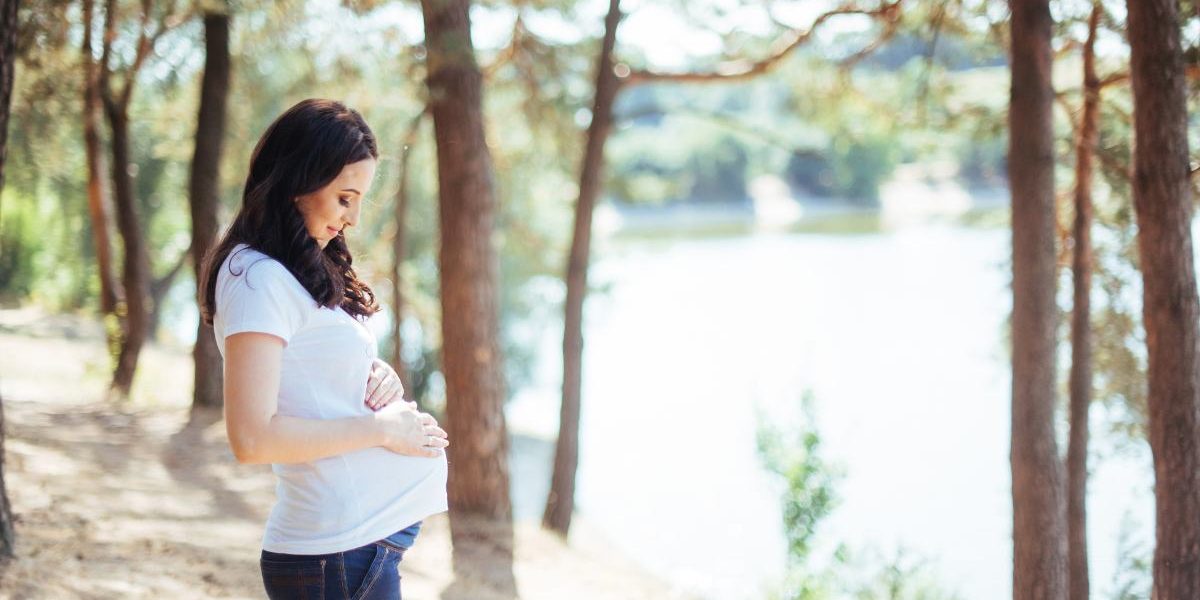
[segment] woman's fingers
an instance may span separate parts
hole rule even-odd
[[[426,456],[431,457],[437,457],[442,455],[449,443],[447,439],[430,435],[426,437],[424,446],[422,448]]]
[[[388,372],[386,377],[375,390],[373,394],[369,394],[365,402],[373,410],[377,410],[389,404],[398,399],[402,399],[404,390],[403,384],[397,376]]]
[[[375,408],[377,409],[387,405],[397,398],[402,398],[403,390],[402,384],[397,377],[393,377],[389,378],[375,398]]]
[[[431,436],[427,436],[424,446],[428,447],[437,448],[443,448],[448,447],[449,443],[447,439],[441,437]]]
[[[442,428],[438,424],[434,417],[426,413],[420,413],[420,418],[425,429],[430,435],[434,435],[443,438],[448,438],[448,433]]]
[[[382,428],[385,438],[382,445],[387,449],[398,454],[417,457],[439,457],[444,455],[444,449],[449,446],[447,432],[436,425],[430,416],[397,402],[395,406],[377,412],[375,416],[376,421]]]
[[[389,374],[387,370],[380,369],[378,363],[372,365],[368,380],[365,398],[365,402],[369,405],[373,407],[377,394],[386,381]]]
[[[403,397],[404,388],[403,383],[391,366],[381,359],[375,359],[372,363],[364,402],[373,410],[377,410],[397,399]]]

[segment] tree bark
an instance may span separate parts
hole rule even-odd
[[[515,594],[515,580],[512,573],[512,520],[508,466],[509,443],[503,410],[504,391],[502,361],[498,339],[498,260],[493,244],[494,197],[491,160],[484,134],[481,77],[470,36],[469,0],[422,0],[426,39],[427,80],[437,148],[439,193],[439,257],[443,344],[443,371],[446,383],[446,427],[453,444],[447,453],[452,466],[449,477],[450,518],[456,575],[465,579],[475,576],[465,556],[485,552],[492,563],[489,580],[505,594]]]
[[[543,526],[564,536],[568,536],[573,510],[578,457],[578,443],[581,402],[583,337],[583,308],[586,295],[593,211],[602,187],[604,149],[613,121],[612,111],[620,84],[614,70],[613,54],[617,30],[621,17],[619,0],[610,0],[605,26],[605,33],[596,69],[596,90],[585,150],[581,163],[580,192],[576,207],[574,231],[566,271],[566,296],[564,320],[563,359],[564,368],[560,420],[551,485],[543,517]]]
[[[1189,187],[1186,92],[1176,0],[1131,0],[1127,2],[1134,105],[1135,144],[1133,192],[1138,225],[1137,236],[1144,290],[1143,318],[1147,337],[1149,433],[1155,469],[1156,537],[1153,571],[1153,597],[1157,600],[1182,600],[1200,597],[1200,419],[1200,356],[1197,352],[1199,307],[1191,238],[1192,208]]]
[[[15,65],[17,16],[19,0],[0,0],[0,189],[3,188],[5,177],[4,167],[7,154],[8,122],[10,111],[15,75]]]
[[[138,73],[146,58],[151,55],[156,41],[168,29],[165,14],[153,33],[149,32],[151,1],[142,1],[134,59],[125,70],[124,81],[119,91],[114,92],[112,65],[117,32],[116,0],[106,0],[103,44],[100,75],[101,97],[111,132],[111,167],[117,226],[124,248],[121,283],[124,288],[124,303],[118,307],[118,316],[122,317],[121,341],[110,390],[125,398],[130,392],[139,356],[150,329],[152,314],[150,260],[136,200],[136,193],[130,168],[132,164],[129,134],[129,108]]]
[[[1018,600],[1064,600],[1067,595],[1067,555],[1064,490],[1054,428],[1056,343],[1055,262],[1054,145],[1052,119],[1051,45],[1052,21],[1047,0],[1011,0],[1011,63],[1009,177],[1012,199],[1013,260],[1011,469],[1012,473],[1014,564],[1013,595]]]
[[[231,70],[229,43],[230,16],[227,2],[221,11],[205,12],[204,19],[206,61],[203,75],[190,183],[192,238],[190,249],[198,299],[204,290],[201,267],[218,234],[218,209],[220,202],[220,161],[226,121],[226,112]],[[197,325],[197,335],[193,350],[194,370],[193,406],[220,407],[223,403],[223,381],[222,364],[212,328],[200,318]]]
[[[127,396],[131,389],[138,359],[148,333],[150,322],[149,260],[135,198],[134,183],[129,171],[131,161],[126,108],[106,101],[106,108],[112,136],[112,173],[118,230],[123,241],[124,249],[122,282],[125,300],[123,310],[117,309],[124,316],[121,342],[111,388],[122,396]]]
[[[7,495],[7,489],[4,477],[5,467],[5,453],[4,449],[6,426],[2,399],[0,399],[0,557],[10,558],[14,556],[15,544],[15,536],[12,507]],[[7,3],[16,4],[17,0],[0,0],[0,3]],[[8,10],[8,6],[1,6],[0,10]]]
[[[18,0],[0,0],[0,193],[4,186],[4,167],[6,160],[8,122],[15,72],[15,51],[18,5]],[[0,398],[0,556],[7,557],[13,556],[15,538],[14,534],[12,509],[8,499],[4,477],[4,456],[5,424],[3,414],[3,402]]]
[[[1090,300],[1092,273],[1092,245],[1091,241],[1093,156],[1096,145],[1100,94],[1100,83],[1096,72],[1094,46],[1102,6],[1095,1],[1089,20],[1088,36],[1083,49],[1084,91],[1083,107],[1076,147],[1073,240],[1073,277],[1074,295],[1071,330],[1072,359],[1069,383],[1070,429],[1067,462],[1068,485],[1067,496],[1069,581],[1070,600],[1089,600],[1089,581],[1086,524],[1087,473],[1089,429],[1088,415],[1092,396],[1092,357],[1090,323]]]
[[[422,121],[428,111],[428,107],[412,120],[406,133],[401,151],[399,180],[394,205],[394,219],[395,233],[393,237],[392,294],[393,306],[392,341],[392,365],[400,378],[405,390],[412,391],[411,379],[403,361],[403,346],[402,327],[405,310],[405,301],[402,288],[402,269],[407,256],[407,213],[409,201],[410,159]]]
[[[120,289],[115,278],[113,267],[110,208],[106,193],[103,152],[101,147],[100,124],[102,110],[99,67],[93,54],[92,31],[94,23],[94,0],[83,0],[83,19],[84,27],[82,49],[84,72],[83,124],[87,170],[87,187],[89,214],[96,255],[100,287],[100,306],[102,314],[114,314],[121,297]]]

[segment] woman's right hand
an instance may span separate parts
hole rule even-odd
[[[449,445],[447,432],[440,428],[432,415],[417,411],[414,403],[400,402],[387,405],[374,413],[374,422],[382,436],[382,447],[402,455],[433,458],[443,455],[445,447]]]

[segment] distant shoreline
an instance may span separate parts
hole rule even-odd
[[[883,188],[878,205],[866,206],[841,198],[810,196],[791,197],[777,196],[747,198],[741,201],[721,203],[704,203],[684,201],[658,205],[635,205],[612,201],[600,204],[596,209],[595,222],[598,236],[618,238],[671,237],[694,235],[740,235],[760,231],[811,232],[836,231],[841,225],[850,233],[883,230],[900,223],[963,218],[1004,208],[1009,204],[1009,190],[1004,187],[969,188],[952,181],[930,184],[922,182],[892,181]]]

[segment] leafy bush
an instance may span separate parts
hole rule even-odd
[[[695,117],[667,117],[656,125],[631,127],[612,137],[607,155],[608,165],[607,190],[615,197],[627,202],[645,204],[658,204],[676,201],[721,202],[737,203],[747,198],[749,153],[743,140],[709,123],[697,122]]]
[[[808,150],[793,152],[785,171],[785,177],[794,190],[814,195],[844,198],[855,204],[873,206],[878,204],[880,186],[891,174],[899,159],[899,147],[897,141],[883,134],[857,136],[841,133],[831,138],[827,148],[822,151]]]
[[[37,235],[36,226],[38,219],[33,203],[12,194],[5,194],[0,215],[0,297],[9,300],[25,297],[32,291],[35,278],[35,259],[41,248],[41,237]]]
[[[873,549],[853,551],[844,544],[836,544],[830,556],[814,556],[814,543],[820,524],[832,513],[838,502],[835,486],[842,475],[841,469],[829,463],[821,454],[821,438],[813,416],[813,397],[807,392],[800,401],[800,421],[780,426],[760,414],[757,443],[760,459],[768,471],[780,477],[785,485],[782,497],[784,532],[788,547],[787,570],[781,589],[773,596],[779,600],[822,600],[850,598],[865,600],[952,600],[958,597],[943,590],[925,560],[901,548],[896,549],[892,557],[884,557]]]

